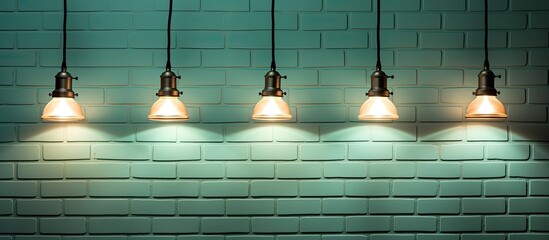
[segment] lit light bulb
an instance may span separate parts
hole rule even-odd
[[[148,116],[149,120],[158,121],[183,121],[189,119],[188,114],[185,105],[180,101],[178,97],[166,96],[161,96],[151,107],[150,111]]]
[[[465,118],[507,118],[506,110],[503,104],[498,100],[496,96],[490,95],[478,95],[469,105],[467,108]]]
[[[253,114],[251,119],[258,120],[290,120],[292,117],[288,104],[281,97],[273,96],[263,96],[261,100],[255,105]]]
[[[80,121],[84,120],[84,117],[82,109],[78,103],[73,98],[67,97],[53,97],[50,101],[45,107],[41,119],[45,121]]]
[[[363,103],[359,111],[358,120],[395,120],[399,119],[395,105],[390,101],[388,97],[374,96],[370,96],[367,101]]]

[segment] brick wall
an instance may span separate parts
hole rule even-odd
[[[387,73],[396,77],[388,82],[401,119],[393,123],[357,122],[357,111],[365,96],[375,61],[375,6],[372,0],[277,0],[277,61],[281,73],[289,78],[282,83],[295,119],[287,123],[254,123],[249,119],[270,60],[269,0],[174,0],[172,65],[183,78],[179,85],[191,119],[186,123],[155,124],[146,119],[165,61],[165,31],[167,0],[69,0],[68,70],[80,79],[73,85],[87,116],[84,123],[57,124],[40,122],[40,114],[49,97],[61,59],[62,0],[1,0],[0,7],[0,240],[46,239],[83,240],[109,239],[198,240],[481,240],[549,240],[549,127],[548,123],[549,1],[536,0],[490,0],[490,59],[495,72],[504,76],[495,83],[510,114],[505,122],[464,122],[464,110],[471,100],[483,59],[483,0],[382,0],[382,60]]]

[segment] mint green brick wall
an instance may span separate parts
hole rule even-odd
[[[549,97],[549,3],[535,0],[490,0],[490,59],[497,76],[496,85],[510,117],[502,122],[480,122],[463,119],[482,65],[483,31],[483,3],[477,0],[382,0],[381,55],[385,72],[396,77],[388,82],[401,118],[397,122],[358,122],[356,115],[370,84],[369,76],[375,68],[376,0],[277,0],[277,63],[281,74],[289,77],[281,83],[294,118],[284,123],[253,122],[250,117],[270,61],[270,0],[174,0],[172,43],[172,69],[183,77],[178,83],[191,118],[187,123],[158,123],[147,121],[147,111],[154,100],[165,59],[167,0],[69,0],[67,62],[71,73],[81,78],[73,84],[87,119],[81,123],[42,123],[39,118],[54,85],[53,78],[60,63],[62,4],[59,0],[2,0],[0,6],[0,240],[97,240],[101,239],[140,240],[542,240],[549,239]]]

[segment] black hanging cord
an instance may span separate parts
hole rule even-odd
[[[65,72],[67,68],[66,59],[66,32],[67,14],[67,0],[64,0],[64,8],[63,27],[63,58],[61,67],[61,71]]]
[[[271,66],[271,70],[276,70],[275,53],[275,15],[274,11],[275,7],[275,0],[272,0],[271,11],[271,53],[272,57]]]
[[[376,67],[376,71],[381,71],[382,66],[381,68],[380,53],[380,0],[377,0],[377,23],[376,34],[377,40],[376,38],[377,48],[377,58]]]
[[[485,69],[489,69],[490,66],[488,58],[488,0],[485,0],[484,22],[484,32],[485,36],[484,43],[484,56],[485,54],[484,67]]]
[[[170,0],[169,3],[169,10],[167,30],[167,55],[166,70],[171,70],[171,60],[170,62],[171,56],[170,52],[171,44],[171,20],[172,16],[173,0]]]

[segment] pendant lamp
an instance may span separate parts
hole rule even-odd
[[[171,43],[171,20],[172,16],[173,0],[169,0],[169,10],[167,30],[167,60],[165,70],[160,77],[160,88],[156,94],[160,98],[152,105],[148,115],[148,119],[154,121],[184,121],[189,119],[185,105],[179,99],[180,94],[183,94],[177,88],[176,79],[182,78],[171,71],[170,51]]]
[[[259,94],[263,98],[255,105],[253,113],[252,119],[257,120],[275,121],[286,120],[290,120],[292,117],[289,106],[281,97],[286,94],[281,88],[281,78],[288,78],[285,76],[281,76],[277,70],[276,72],[275,51],[275,17],[274,12],[275,4],[275,0],[272,0],[271,5],[271,53],[272,57],[271,62],[270,71],[265,74],[265,88]]]
[[[504,119],[508,117],[504,106],[497,98],[499,91],[496,90],[495,85],[495,77],[501,78],[501,74],[497,76],[490,70],[490,66],[488,58],[488,0],[485,1],[484,21],[485,19],[484,30],[485,35],[484,44],[484,53],[485,57],[483,70],[478,75],[478,88],[473,93],[476,97],[469,105],[467,108],[465,118],[468,119]]]
[[[368,99],[364,102],[360,108],[358,118],[360,120],[376,121],[377,120],[395,120],[399,119],[396,107],[388,97],[393,94],[387,88],[387,78],[394,78],[394,76],[388,76],[382,69],[380,58],[380,0],[377,0],[377,26],[376,30],[377,56],[376,69],[370,77],[371,79],[371,87],[367,93]]]
[[[61,66],[61,71],[56,74],[55,79],[55,89],[49,94],[52,98],[45,107],[41,118],[43,121],[62,122],[80,121],[85,120],[81,106],[73,99],[78,95],[72,90],[72,79],[77,80],[79,77],[74,77],[67,71],[66,56],[66,34],[67,12],[67,0],[64,0],[63,30],[63,58]]]

